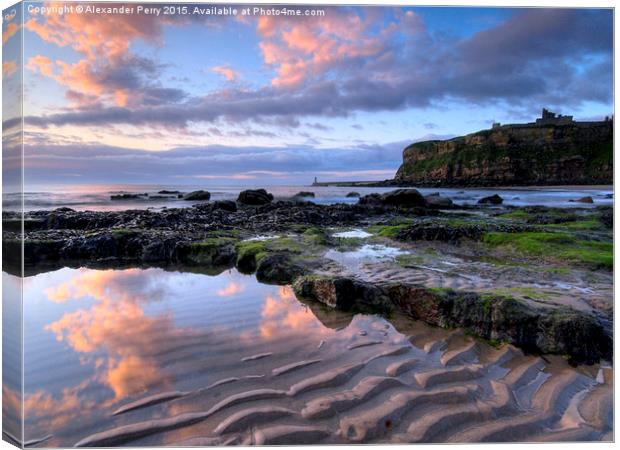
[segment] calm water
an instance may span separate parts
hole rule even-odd
[[[52,433],[54,437],[46,444],[71,446],[86,435],[126,422],[126,417],[112,418],[110,413],[127,402],[150,394],[175,390],[191,390],[207,386],[221,379],[265,374],[261,362],[241,364],[241,358],[280,350],[288,355],[305,346],[317,346],[319,341],[335,333],[333,329],[322,324],[308,307],[298,302],[289,288],[258,284],[254,278],[231,270],[215,276],[150,269],[109,270],[63,269],[25,278],[24,322],[25,332],[25,368],[26,440],[33,440]],[[335,314],[335,324],[345,326],[351,318]],[[155,416],[166,412],[168,407],[155,407]],[[134,422],[139,413],[128,418]]]
[[[377,316],[347,314],[298,301],[290,288],[259,284],[254,277],[228,270],[216,275],[148,269],[100,270],[66,268],[24,278],[25,439],[32,446],[69,447],[102,431],[110,441],[94,441],[99,446],[124,445],[207,445],[233,443],[245,438],[247,443],[332,443],[446,440],[452,432],[454,440],[467,439],[468,433],[487,430],[485,422],[506,413],[509,420],[527,419],[531,409],[554,418],[548,425],[559,432],[583,423],[571,399],[586,400],[588,395],[611,395],[611,369],[597,366],[571,369],[562,358],[526,356],[512,346],[496,349],[469,338],[462,331],[437,329],[396,316],[387,320]],[[550,430],[526,427],[522,438],[535,440]],[[142,431],[140,437],[123,436],[125,425],[139,426]],[[597,440],[608,435],[612,422],[604,422],[604,427],[589,438]],[[17,386],[10,383],[3,385],[5,396],[18,397]],[[405,395],[410,397],[406,409],[388,413]],[[16,278],[4,274],[4,286],[17,289]],[[491,412],[479,417],[471,414],[472,408]],[[450,420],[448,428],[427,427]]]
[[[126,185],[93,185],[95,186],[50,187],[39,190],[27,189],[24,198],[24,206],[26,210],[39,210],[52,209],[65,206],[78,210],[114,210],[174,207],[187,207],[197,203],[182,200],[173,195],[163,199],[157,191],[164,190],[186,192],[202,189],[208,190],[212,195],[211,200],[236,199],[241,190],[249,188],[258,188],[266,186],[235,187],[219,186],[214,187],[202,186]],[[589,205],[568,201],[591,195],[596,205],[612,205],[613,186],[605,187],[497,189],[446,189],[428,188],[418,189],[425,195],[436,192],[451,198],[458,204],[474,204],[482,197],[498,193],[505,199],[505,204],[520,206],[529,205],[541,205],[571,207]],[[347,193],[354,191],[364,195],[376,192],[387,192],[395,188],[320,187],[300,186],[269,186],[268,191],[273,193],[276,198],[286,199],[301,191],[313,191],[316,197],[306,199],[321,204],[346,203],[357,203],[357,198],[346,197]],[[4,208],[8,210],[16,210],[21,208],[21,195],[8,193],[3,196]],[[111,201],[111,195],[120,193],[149,193],[149,198],[134,200]]]

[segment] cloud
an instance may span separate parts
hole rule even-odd
[[[2,36],[2,44],[5,45],[11,37],[15,36],[20,29],[21,29],[20,25],[17,24],[13,22],[11,22],[3,29]]]
[[[96,301],[92,306],[66,313],[59,319],[46,326],[46,330],[53,333],[58,341],[65,343],[76,352],[94,358],[96,372],[95,379],[110,388],[114,394],[112,401],[118,401],[130,396],[145,392],[153,388],[164,388],[170,385],[171,381],[159,359],[153,356],[164,351],[159,343],[153,341],[153,336],[166,335],[168,346],[174,346],[176,342],[197,335],[190,328],[178,328],[170,314],[149,315],[145,311],[145,305],[158,300],[164,295],[166,277],[162,280],[160,271],[130,269],[121,271],[100,271],[80,270],[67,282],[48,288],[45,293],[52,302],[78,301],[85,298],[92,298]]]
[[[217,295],[221,297],[227,297],[237,295],[245,290],[245,285],[237,282],[231,281],[227,286],[217,291]]]
[[[233,81],[239,78],[240,78],[240,74],[238,72],[231,68],[227,66],[222,65],[220,66],[215,66],[211,68],[211,71],[222,76],[228,81]]]
[[[55,14],[30,18],[24,25],[25,29],[36,34],[43,40],[61,47],[70,47],[83,57],[76,62],[53,61],[43,56],[35,56],[29,60],[27,67],[32,70],[51,78],[71,91],[72,95],[67,97],[81,108],[85,105],[111,105],[122,107],[150,106],[164,102],[168,104],[176,102],[184,98],[186,94],[180,90],[161,87],[158,80],[162,66],[147,58],[133,54],[130,50],[132,42],[139,40],[147,41],[152,45],[163,45],[163,29],[165,25],[180,24],[184,21],[177,16],[167,16],[154,19],[146,15],[112,14],[76,14],[56,15]]]
[[[359,145],[346,148],[318,148],[304,145],[275,147],[232,147],[217,145],[187,148],[175,148],[165,151],[146,151],[98,145],[74,144],[52,145],[41,142],[26,146],[24,164],[31,180],[42,182],[66,182],[64,174],[68,172],[94,182],[150,182],[155,177],[162,182],[174,184],[192,184],[211,181],[215,183],[225,180],[236,181],[240,184],[252,184],[268,182],[292,183],[309,182],[316,176],[332,179],[354,178],[367,179],[391,179],[401,162],[403,148],[412,141],[398,142],[382,145]]]
[[[28,28],[51,42],[72,47],[85,57],[78,63],[56,63],[54,75],[62,83],[71,84],[71,100],[79,102],[79,109],[26,118],[26,123],[40,127],[55,125],[99,126],[121,124],[182,129],[195,122],[215,123],[222,120],[238,124],[246,122],[299,123],[302,118],[328,120],[332,117],[348,117],[360,112],[398,111],[414,108],[428,108],[450,101],[474,106],[506,105],[515,111],[535,111],[542,105],[563,109],[577,107],[584,102],[610,103],[612,92],[612,14],[611,10],[555,9],[543,8],[519,10],[503,22],[464,38],[429,31],[417,13],[399,8],[330,8],[325,18],[261,17],[248,25],[256,27],[261,57],[273,74],[267,86],[230,86],[201,95],[158,86],[161,64],[129,54],[129,42],[140,39],[160,43],[163,38],[162,27],[177,24],[180,19],[156,21],[128,16],[115,28],[107,18],[96,22],[85,32],[79,18],[64,25],[60,19],[48,19],[44,24],[29,22]],[[230,67],[222,65],[215,71],[232,81],[239,76]]]
[[[11,76],[17,71],[18,67],[16,62],[11,60],[8,60],[3,62],[2,67],[2,71],[3,77],[7,78]]]
[[[265,300],[261,313],[260,334],[262,338],[267,339],[281,338],[284,334],[304,334],[311,335],[317,339],[322,336],[327,336],[333,333],[333,330],[323,326],[310,309],[299,303],[290,287],[285,286],[278,289],[277,295],[268,295]]]
[[[387,48],[385,28],[381,31],[373,30],[369,23],[360,15],[341,8],[331,8],[325,17],[293,17],[289,19],[283,18],[259,17],[256,30],[263,39],[259,44],[265,64],[275,67],[277,75],[270,81],[274,87],[298,87],[301,83],[310,79],[315,80],[333,69],[355,66],[363,63],[363,59],[376,57]]]

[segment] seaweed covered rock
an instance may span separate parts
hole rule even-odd
[[[488,196],[481,198],[478,202],[478,204],[484,204],[499,205],[503,203],[503,198],[498,195],[499,194],[493,194],[495,195]]]
[[[197,190],[199,191],[194,191],[189,193],[184,196],[184,199],[188,201],[206,201],[210,200],[211,196],[210,192],[202,190]]]
[[[429,195],[425,197],[428,207],[434,208],[449,209],[453,208],[454,204],[452,200],[447,197],[442,197],[439,193],[435,193]]]
[[[259,281],[267,283],[278,284],[291,284],[295,279],[303,274],[306,270],[299,264],[294,262],[287,253],[277,253],[268,255],[262,258],[258,263],[256,271],[256,276]]]
[[[114,194],[110,196],[110,199],[114,201],[125,200],[129,200],[144,199],[148,198],[149,194],[147,193],[138,194],[128,193],[122,193],[120,194]]]
[[[227,238],[209,238],[198,242],[182,243],[177,246],[176,251],[177,258],[180,263],[192,266],[216,267],[225,266],[232,266],[236,257],[235,240]]]
[[[265,189],[258,189],[256,190],[245,190],[241,192],[238,197],[237,202],[247,205],[262,205],[267,204],[272,202],[274,198],[272,194],[268,193]]]
[[[429,324],[446,328],[461,327],[474,334],[485,339],[510,343],[529,351],[567,355],[575,362],[593,363],[603,358],[610,358],[612,353],[612,339],[595,317],[587,313],[564,307],[535,306],[522,300],[499,295],[481,295],[477,293],[428,288],[404,283],[389,283],[377,285],[350,278],[338,277],[311,277],[299,278],[293,285],[295,294],[302,299],[318,301],[331,307],[343,310],[359,309],[379,313],[396,308],[414,319],[423,321]]]
[[[413,318],[425,321],[430,324],[445,327],[461,327],[485,339],[508,342],[530,351],[568,355],[573,361],[591,363],[611,356],[612,348],[612,341],[602,325],[590,314],[565,307],[552,307],[534,306],[521,300],[499,295],[482,295],[471,292],[460,292],[451,290],[429,289],[402,284],[391,284],[386,288],[393,303]]]
[[[294,195],[294,197],[304,197],[313,198],[315,197],[315,193],[310,191],[301,191]]]
[[[362,204],[379,204],[389,206],[416,207],[424,207],[428,206],[426,200],[418,190],[414,189],[398,189],[382,194],[370,194],[360,198],[359,203]]]
[[[405,228],[397,233],[396,238],[402,241],[416,241],[420,240],[429,241],[456,242],[464,238],[479,240],[487,227],[475,224],[471,224],[456,226],[438,223],[423,223]]]
[[[220,210],[231,212],[236,212],[237,210],[237,206],[235,202],[230,200],[218,200],[220,201],[215,201],[213,204],[213,209],[215,210],[219,209]]]
[[[586,196],[573,200],[569,200],[570,202],[585,203],[590,204],[594,203],[593,198],[590,196]]]
[[[375,312],[386,312],[391,310],[390,300],[384,291],[380,288],[370,283],[365,282],[350,278],[336,278],[312,276],[297,279],[293,285],[294,292],[301,298],[317,301],[330,307],[345,311],[353,309],[360,310],[365,310]]]

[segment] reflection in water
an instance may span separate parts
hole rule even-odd
[[[25,336],[25,440],[37,440],[52,434],[43,446],[72,446],[82,440],[97,446],[213,445],[227,443],[295,443],[406,442],[454,439],[458,442],[485,438],[487,430],[494,430],[490,440],[514,440],[511,422],[533,420],[518,438],[537,441],[552,433],[573,433],[562,439],[604,439],[610,432],[612,404],[605,401],[611,395],[612,368],[570,368],[562,358],[528,356],[509,346],[497,349],[473,340],[461,331],[434,329],[396,315],[388,321],[378,316],[342,314],[316,303],[301,304],[290,288],[259,284],[255,278],[231,270],[215,276],[150,269],[108,270],[64,269],[25,278],[24,314]],[[19,405],[18,390],[3,385],[5,404]],[[416,408],[392,416],[386,412],[408,398]],[[140,428],[139,437],[123,434],[125,424]],[[469,429],[472,419],[477,428]]]
[[[21,420],[22,412],[22,378],[21,373],[22,361],[21,342],[22,338],[21,303],[22,278],[4,273],[2,273],[2,292],[3,296],[2,307],[2,359],[3,379],[2,392],[3,396],[2,407],[3,430],[9,440],[15,442],[22,442]]]
[[[317,320],[310,309],[298,302],[290,288],[261,285],[252,277],[231,270],[216,277],[151,269],[106,270],[65,269],[30,277],[25,294],[25,323],[35,326],[26,341],[26,370],[29,374],[25,402],[27,420],[26,439],[33,439],[43,434],[54,433],[54,445],[70,445],[76,442],[75,431],[101,427],[109,412],[130,399],[174,389],[193,389],[209,383],[211,367],[215,373],[231,359],[238,360],[267,343],[284,337],[313,335],[317,339],[332,332]],[[70,423],[78,417],[80,425]]]

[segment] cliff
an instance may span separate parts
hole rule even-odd
[[[596,122],[573,122],[565,124],[529,124],[497,126],[491,129],[443,141],[434,140],[414,143],[403,150],[403,162],[392,183],[437,186],[476,186],[531,185],[613,184],[613,121]]]

